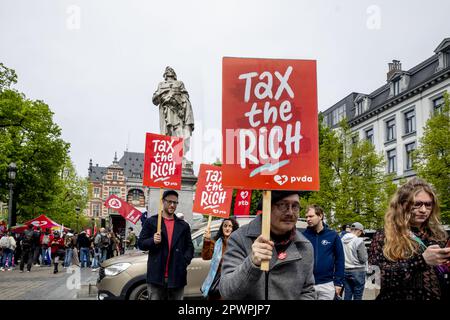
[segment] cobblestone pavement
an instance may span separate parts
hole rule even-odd
[[[96,298],[94,294],[89,295],[89,285],[95,286],[96,281],[98,274],[97,272],[92,272],[90,268],[85,268],[81,269],[76,266],[66,269],[60,268],[59,273],[53,275],[53,267],[45,267],[33,266],[30,272],[20,273],[18,268],[11,271],[0,272],[0,300],[70,300],[74,299],[81,300],[92,300]]]

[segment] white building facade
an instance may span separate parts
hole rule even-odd
[[[352,130],[354,140],[368,139],[373,143],[377,152],[383,154],[386,161],[386,172],[395,174],[395,180],[412,177],[416,175],[412,168],[412,151],[416,149],[423,134],[423,129],[427,121],[433,113],[441,111],[444,101],[443,96],[444,92],[450,92],[450,38],[445,38],[435,50],[435,54],[423,62],[407,71],[402,70],[400,61],[396,60],[389,64],[389,69],[387,75],[387,83],[370,94],[352,93],[328,109],[323,112],[324,124],[333,128],[338,126],[340,120],[346,117]]]

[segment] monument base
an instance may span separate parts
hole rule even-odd
[[[178,201],[179,203],[176,210],[176,213],[183,213],[185,221],[192,225],[193,221],[193,214],[192,210],[193,206],[195,191],[195,185],[197,181],[197,177],[194,175],[193,171],[185,171],[185,168],[183,166],[183,171],[181,183],[181,190],[175,190],[179,195]],[[148,201],[148,217],[157,214],[159,206],[160,198],[160,188],[149,188]],[[191,163],[191,170],[192,168],[192,161]],[[164,191],[169,189],[163,189]]]

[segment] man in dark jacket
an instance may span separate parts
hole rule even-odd
[[[24,233],[24,235],[21,241],[21,248],[22,250],[20,262],[20,272],[24,272],[24,264],[27,263],[27,272],[30,272],[31,270],[33,260],[34,246],[33,248],[34,242],[34,235],[33,226],[34,225],[30,224],[27,229]]]
[[[78,237],[77,240],[77,247],[79,248],[80,252],[80,256],[81,268],[90,266],[89,252],[91,245],[91,241],[87,236],[85,231],[82,231]]]
[[[161,228],[161,233],[157,233],[157,224],[158,216],[155,215],[147,219],[143,225],[138,241],[138,245],[141,250],[148,251],[147,274],[147,280],[149,296],[149,300],[183,300],[184,288],[187,283],[187,267],[192,260],[194,251],[189,224],[175,216],[175,212],[178,202],[178,193],[173,190],[166,190],[163,195],[163,208]]]
[[[309,205],[306,211],[306,220],[308,227],[304,232],[304,236],[312,243],[314,250],[314,267],[315,289],[318,300],[332,300],[336,297],[340,298],[343,285],[345,262],[345,258],[341,240],[337,232],[328,228],[324,222],[324,213],[322,207],[315,205]]]

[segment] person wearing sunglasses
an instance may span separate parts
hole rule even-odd
[[[450,248],[444,248],[447,235],[441,223],[438,200],[431,186],[424,180],[417,178],[413,178],[398,189],[391,200],[384,219],[384,230],[378,232],[374,235],[369,252],[369,264],[378,266],[380,270],[381,282],[381,289],[377,299],[382,300],[439,300],[444,298],[444,294],[448,289],[448,283],[440,267],[450,260]]]
[[[163,208],[161,228],[161,233],[157,233],[157,225],[158,215],[153,215],[144,222],[138,241],[138,247],[144,251],[148,251],[147,274],[147,280],[149,296],[149,300],[183,300],[184,288],[187,283],[187,268],[193,257],[194,249],[191,237],[191,232],[189,224],[185,221],[177,217],[175,213],[178,203],[178,193],[173,190],[168,190],[163,193]]]

